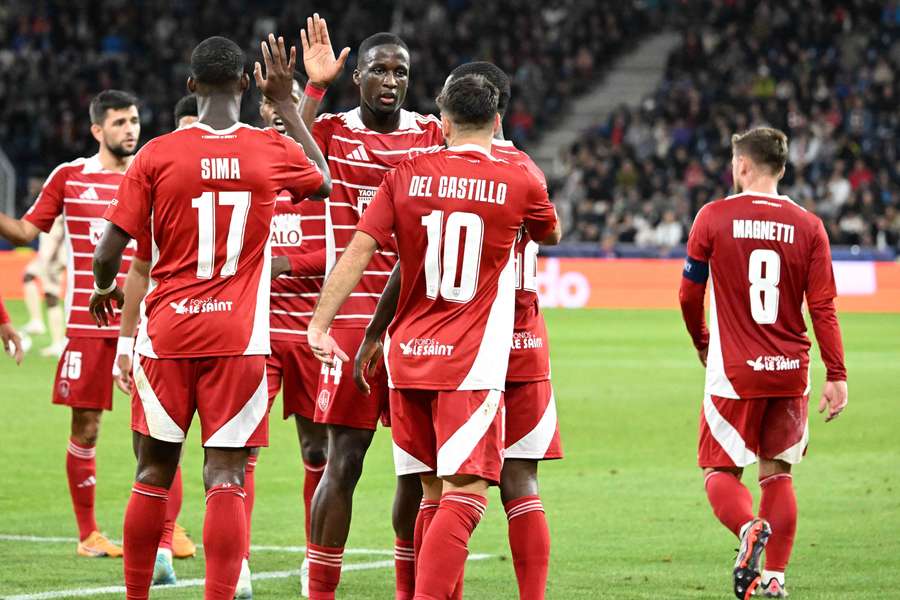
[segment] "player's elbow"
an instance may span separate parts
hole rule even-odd
[[[329,172],[326,169],[323,173],[323,181],[312,197],[312,199],[319,200],[324,200],[330,196],[332,189],[332,183]]]
[[[551,246],[558,245],[561,240],[562,235],[561,227],[558,220],[552,232],[543,239],[539,244]]]

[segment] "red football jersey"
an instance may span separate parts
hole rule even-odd
[[[273,256],[295,256],[320,252],[324,253],[325,243],[325,203],[316,201],[294,202],[290,196],[282,195],[276,199],[275,214],[272,221],[270,242]],[[321,274],[300,274],[282,275],[271,282],[271,337],[276,340],[305,342],[308,325],[324,279],[324,256]]]
[[[240,123],[223,130],[214,130],[200,122],[156,138],[144,146],[135,158],[105,216],[136,239],[149,229],[152,253],[149,290],[142,306],[143,315],[136,345],[137,353],[152,358],[252,355],[269,354],[270,226],[278,193],[283,190],[295,198],[307,198],[322,185],[323,175],[294,141],[271,129],[262,130]]]
[[[104,214],[123,178],[123,173],[104,169],[100,163],[98,154],[59,165],[48,177],[37,199],[23,218],[45,232],[49,232],[56,218],[62,213],[64,222],[67,260],[65,301],[68,337],[117,337],[119,328],[118,313],[108,326],[98,327],[88,311],[88,303],[93,290],[93,252],[105,228]],[[126,247],[117,281],[123,285],[136,245],[133,241]]]
[[[689,258],[710,264],[710,336],[706,376],[706,394],[729,398],[791,397],[809,393],[809,341],[802,309],[805,294],[809,301],[835,298],[836,291],[827,236],[822,221],[786,197],[755,193],[739,194],[705,205],[698,213],[690,234],[687,250]]]
[[[504,389],[514,318],[514,297],[515,293],[513,247],[523,223],[532,236],[541,240],[552,231],[557,221],[544,184],[522,165],[495,158],[477,145],[466,145],[421,155],[405,162],[388,174],[358,227],[385,247],[395,233],[401,263],[401,289],[396,313],[385,344],[388,368],[392,387],[437,390],[463,390]]]
[[[351,239],[361,216],[371,201],[386,174],[409,156],[410,152],[443,145],[444,140],[439,119],[401,109],[400,124],[397,130],[386,134],[373,131],[364,126],[358,108],[344,113],[319,115],[313,128],[313,134],[328,161],[333,186],[330,198],[326,200],[327,210],[326,234],[328,272],[334,266]],[[396,245],[391,241],[384,244],[373,258],[362,279],[336,317],[333,327],[365,328],[373,315],[379,299],[397,259]]]
[[[531,239],[526,230],[521,228],[515,246],[516,287],[515,302],[515,322],[506,380],[512,382],[532,382],[548,380],[550,375],[549,339],[545,322],[540,310],[536,283],[538,244]],[[504,140],[493,140],[492,153],[495,157],[523,165],[546,187],[546,180],[544,174],[528,155],[514,146],[512,141]]]

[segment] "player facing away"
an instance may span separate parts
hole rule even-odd
[[[149,285],[150,262],[152,258],[149,236],[145,235],[139,239],[124,285],[124,302],[122,306],[116,362],[113,371],[114,380],[118,388],[131,397],[132,417],[140,419],[143,414],[140,397],[133,383],[132,373],[134,345],[140,318],[140,305],[146,295]],[[172,557],[182,559],[196,556],[196,546],[190,539],[183,527],[176,523],[182,504],[183,494],[182,473],[179,465],[169,491],[164,524],[153,571],[153,585],[171,585],[177,583]],[[186,95],[177,102],[174,109],[175,128],[180,129],[197,121],[198,117],[196,96]],[[133,449],[137,458],[137,444]]]
[[[454,593],[467,556],[468,539],[485,512],[487,486],[499,483],[503,456],[503,392],[514,321],[515,271],[513,249],[523,223],[534,240],[556,244],[560,236],[558,221],[544,184],[525,166],[491,156],[492,138],[499,126],[498,89],[480,75],[465,75],[448,82],[438,99],[443,130],[450,147],[410,158],[386,176],[362,220],[350,245],[326,283],[310,326],[310,346],[326,365],[332,358],[349,359],[335,339],[324,332],[358,282],[376,249],[395,242],[398,249],[401,278],[397,312],[384,342],[391,389],[391,420],[395,453],[420,473],[425,499],[440,504],[424,537],[416,572],[415,600],[448,599]]]
[[[295,50],[286,53],[282,39],[264,47],[268,78],[264,78],[257,64],[257,82],[262,92],[278,104],[280,113],[300,133],[301,145],[275,131],[255,129],[238,121],[242,96],[249,86],[242,49],[228,39],[212,36],[193,49],[188,89],[198,97],[199,122],[153,140],[138,153],[106,215],[109,222],[94,257],[95,288],[90,309],[98,323],[105,323],[113,302],[123,297],[113,278],[123,249],[130,239],[149,234],[152,252],[150,282],[138,334],[133,372],[144,416],[132,421],[138,440],[138,468],[124,523],[125,579],[128,598],[147,599],[169,491],[180,457],[181,447],[194,412],[198,412],[205,451],[204,482],[207,493],[203,538],[206,561],[205,599],[230,600],[234,597],[246,544],[244,473],[250,448],[267,444],[267,403],[265,363],[269,351],[269,231],[277,193],[286,189],[294,198],[325,197],[330,191],[327,165],[290,100]]]
[[[320,115],[310,129],[328,160],[335,187],[326,203],[327,264],[331,267],[345,251],[358,222],[387,173],[407,157],[411,150],[433,147],[444,143],[439,120],[402,109],[411,70],[408,48],[398,36],[380,32],[361,42],[353,78],[360,90],[360,106],[344,113]],[[309,585],[324,597],[334,593],[340,579],[340,566],[351,520],[353,493],[362,471],[363,461],[380,417],[388,412],[388,386],[383,368],[374,375],[371,393],[362,395],[353,383],[352,364],[337,361],[332,367],[322,367],[314,418],[328,427],[328,456],[326,468],[312,501],[311,542],[308,546]],[[344,348],[355,354],[398,255],[392,242],[377,249],[360,282],[331,325],[333,335]],[[302,35],[304,63],[310,83],[305,92],[303,117],[312,120],[328,85],[339,75],[349,50],[345,48],[335,59],[325,21],[314,14]],[[396,599],[403,600],[412,597],[414,582],[412,554],[415,522],[422,491],[417,476],[398,477],[392,517],[395,534]]]
[[[38,335],[43,334],[49,327],[51,345],[41,350],[41,356],[61,356],[64,346],[65,315],[60,301],[61,293],[61,278],[66,268],[65,231],[62,217],[57,217],[48,233],[40,232],[38,252],[34,259],[27,265],[23,279],[23,292],[25,303],[29,316],[29,322],[22,328],[23,334]],[[47,328],[42,318],[40,293],[38,281],[43,289],[44,301],[47,307]]]
[[[78,555],[91,557],[122,556],[122,549],[108,541],[100,532],[94,515],[94,503],[97,478],[95,451],[103,411],[112,409],[112,366],[115,359],[118,317],[114,314],[108,323],[99,329],[88,314],[88,303],[92,290],[91,257],[103,231],[103,215],[136,151],[140,128],[136,97],[122,91],[107,90],[97,95],[90,104],[91,132],[99,145],[98,154],[61,164],[52,171],[34,204],[20,221],[0,214],[0,235],[16,244],[25,244],[37,237],[40,231],[48,232],[57,218],[63,214],[68,258],[66,287],[67,343],[58,364],[53,394],[53,403],[69,406],[71,410],[71,430],[66,459],[66,473],[79,532]],[[122,268],[115,276],[123,280],[134,250],[132,243],[124,251]]]
[[[0,343],[2,343],[3,351],[13,357],[17,365],[20,365],[24,357],[22,339],[11,323],[10,318],[0,297]]]
[[[550,379],[549,341],[545,322],[539,309],[535,278],[538,246],[523,229],[517,237],[515,248],[515,323],[506,378],[505,404],[505,457],[500,480],[500,493],[508,519],[509,541],[521,599],[542,599],[545,593],[550,551],[550,534],[539,493],[537,474],[539,461],[563,458],[556,408]],[[354,378],[362,390],[366,388],[365,374],[381,359],[383,336],[396,311],[400,283],[399,266],[396,265],[354,362]],[[510,82],[508,76],[493,63],[479,61],[461,65],[451,72],[448,82],[468,74],[482,75],[499,90],[498,111],[501,121],[510,100]],[[502,127],[497,129],[490,153],[497,158],[523,165],[540,181],[545,182],[544,175],[527,154],[515,148],[512,143],[503,139]],[[416,524],[416,554],[420,552],[422,536],[428,528],[438,507],[438,502],[423,499]],[[423,467],[405,460],[402,453],[397,453],[397,474],[419,473]],[[462,577],[453,596],[462,598]]]
[[[804,456],[808,442],[809,348],[802,308],[805,297],[827,374],[818,411],[828,411],[826,422],[838,416],[847,404],[847,386],[841,338],[834,302],[836,291],[828,239],[822,221],[777,191],[777,183],[783,175],[788,150],[786,136],[778,130],[762,127],[732,137],[732,169],[736,194],[704,206],[698,213],[690,233],[680,299],[685,323],[706,370],[705,394],[700,419],[698,461],[705,474],[706,494],[717,518],[741,540],[733,573],[735,595],[746,600],[760,584],[765,597],[786,597],[784,574],[793,546],[797,520],[797,506],[790,471]],[[759,459],[760,508],[755,518],[750,491],[739,481],[744,468]],[[710,277],[710,325],[707,331],[704,316],[704,292]],[[765,548],[765,568],[760,575],[759,562]]]

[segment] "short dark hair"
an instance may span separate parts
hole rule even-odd
[[[480,129],[486,126],[494,119],[497,112],[499,93],[498,89],[485,76],[470,74],[451,79],[445,86],[436,100],[439,109],[456,125],[464,129]]]
[[[493,63],[485,61],[476,61],[463,64],[455,68],[450,75],[453,79],[470,74],[480,75],[484,77],[498,89],[499,93],[497,113],[498,111],[502,117],[507,110],[511,97],[511,89],[510,80],[507,74],[501,69]]]
[[[230,39],[219,36],[213,36],[202,41],[194,49],[191,56],[191,74],[196,82],[212,86],[221,86],[235,82],[240,79],[244,71],[245,59],[244,53],[238,45]]]
[[[174,114],[175,126],[178,127],[181,119],[187,116],[198,117],[198,109],[197,98],[193,94],[182,97],[176,104],[174,110]]]
[[[366,53],[373,47],[384,45],[396,45],[409,52],[408,46],[398,35],[388,32],[378,32],[364,39],[359,45],[357,53],[357,64],[360,65]]]
[[[786,134],[777,129],[768,127],[757,127],[740,134],[734,134],[731,138],[733,154],[738,155],[748,156],[754,163],[768,167],[773,175],[778,175],[786,165],[788,154],[788,140]]]
[[[124,91],[118,90],[111,89],[102,91],[91,100],[89,108],[89,112],[92,124],[102,125],[105,119],[107,110],[119,110],[138,105],[138,99],[134,95]]]

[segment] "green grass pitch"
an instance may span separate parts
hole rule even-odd
[[[553,548],[548,597],[554,599],[728,598],[735,540],[715,521],[704,497],[700,472],[695,466],[695,442],[703,375],[676,311],[546,311],[552,338],[554,380],[567,459],[541,467],[542,495],[551,527]],[[850,378],[850,407],[836,422],[825,425],[817,413],[811,420],[810,454],[794,474],[800,507],[800,523],[788,583],[793,598],[900,598],[900,445],[897,435],[900,361],[900,315],[844,315],[842,319]],[[69,412],[49,404],[55,361],[40,358],[34,349],[20,369],[0,356],[0,405],[5,420],[0,498],[0,534],[68,538],[76,533],[63,471]],[[382,553],[348,555],[346,563],[360,568],[344,573],[338,597],[349,599],[392,599],[393,571],[377,564],[390,559],[393,538],[389,518],[393,484],[388,431],[377,434],[356,497],[356,508],[348,548],[371,549]],[[119,560],[77,558],[74,542],[13,541],[0,538],[0,597],[60,590],[76,591],[122,584],[122,566]],[[272,445],[262,453],[257,471],[257,500],[253,532],[255,545],[285,547],[302,545],[301,467],[293,425],[277,418],[272,421]],[[128,400],[117,391],[114,411],[105,415],[98,450],[98,521],[107,534],[119,539],[133,472]],[[517,595],[499,495],[491,492],[489,511],[474,535],[471,551],[492,556],[467,565],[466,596],[479,599],[514,599]],[[180,522],[200,541],[203,510],[199,440],[193,430],[184,459],[185,500]],[[250,563],[255,574],[296,570],[302,554],[281,549],[256,550]],[[254,583],[257,598],[297,598],[297,577],[274,577]],[[203,577],[203,559],[175,562],[180,579]],[[202,598],[199,586],[172,590],[154,589],[153,598]],[[25,322],[21,302],[10,305],[16,324]],[[815,353],[815,392],[819,390],[824,373]],[[755,468],[745,476],[756,496]],[[81,596],[108,599],[115,594]],[[37,338],[36,350],[47,342]]]

